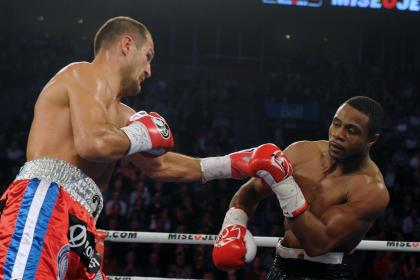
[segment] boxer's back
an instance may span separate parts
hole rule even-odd
[[[88,161],[79,156],[76,149],[73,134],[73,128],[71,119],[69,94],[71,94],[71,87],[76,83],[92,83],[91,87],[99,87],[102,95],[98,96],[106,105],[108,121],[118,126],[122,126],[119,102],[108,97],[109,88],[106,83],[98,74],[90,63],[74,63],[64,68],[54,76],[44,88],[39,96],[35,105],[34,116],[28,140],[27,151],[27,160],[32,160],[45,157],[49,157],[64,160],[78,167],[94,180],[101,187],[108,182],[114,163],[101,163]]]
[[[368,192],[367,185],[372,182],[383,182],[383,178],[378,168],[374,162],[369,159],[358,169],[345,174],[340,169],[331,169],[330,157],[328,155],[328,141],[318,141],[312,142],[306,141],[300,144],[298,157],[292,155],[293,173],[294,178],[300,187],[304,195],[310,206],[309,211],[314,215],[323,221],[329,219],[327,211],[334,207],[347,203],[352,193],[359,192]],[[349,252],[361,241],[366,231],[359,231],[349,228],[348,231],[354,231],[352,237],[347,243],[340,246],[337,251]],[[285,237],[288,247],[301,248],[299,242],[295,236],[288,228],[287,223],[287,219],[285,219],[285,224],[286,230]],[[369,221],[369,216],[365,218]]]

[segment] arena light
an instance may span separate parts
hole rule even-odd
[[[323,0],[263,0],[261,1],[265,4],[275,4],[284,5],[297,6],[316,7],[321,7],[323,2],[321,1]]]

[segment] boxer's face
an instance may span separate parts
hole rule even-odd
[[[373,143],[369,137],[368,132],[369,117],[351,106],[347,104],[344,104],[339,107],[333,119],[329,129],[329,153],[332,158],[336,160],[344,160],[347,158],[354,156],[358,156],[366,154]]]
[[[127,65],[123,69],[122,73],[123,81],[123,85],[124,91],[127,96],[134,96],[139,94],[141,89],[142,82],[147,78],[151,77],[151,62],[154,56],[154,46],[153,41],[150,35],[148,35],[143,43],[139,46],[133,43],[130,53],[128,57],[128,61]]]

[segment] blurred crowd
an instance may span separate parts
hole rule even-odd
[[[381,169],[391,196],[390,204],[367,234],[365,239],[382,240],[420,240],[420,219],[419,215],[420,183],[420,94],[415,72],[406,69],[324,60],[314,60],[297,57],[279,61],[278,67],[269,71],[259,71],[252,82],[245,78],[204,75],[192,75],[177,79],[165,74],[165,66],[158,66],[163,74],[148,81],[140,97],[126,101],[137,110],[144,109],[156,111],[163,114],[173,129],[176,143],[176,151],[198,157],[221,155],[270,140],[284,147],[303,136],[312,139],[326,139],[328,126],[338,105],[351,96],[366,95],[375,98],[384,106],[386,117],[381,137],[372,152],[372,157]],[[108,188],[103,190],[104,208],[98,222],[98,228],[117,230],[217,234],[220,228],[231,198],[243,182],[231,180],[222,180],[205,183],[164,183],[152,181],[123,159],[118,164]],[[143,276],[216,279],[264,279],[275,254],[274,248],[260,248],[254,261],[240,271],[222,272],[215,269],[211,260],[211,246],[106,243],[104,263],[105,272],[110,275],[139,275]],[[21,45],[20,53],[25,57],[25,49],[38,47],[47,53],[43,59],[18,60],[15,65],[9,63],[8,51],[0,54],[3,78],[0,82],[3,97],[17,88],[22,95],[27,91],[37,94],[45,81],[65,63],[71,50],[65,43],[45,39]],[[420,279],[420,259],[419,254],[357,251],[345,259],[353,269],[357,279],[394,280],[403,279],[407,280]],[[28,100],[9,122],[1,121],[0,144],[0,185],[2,193],[18,172],[25,159],[25,148],[33,111],[33,100]],[[250,230],[256,236],[283,236],[283,218],[276,199],[272,198],[262,202],[251,220]],[[275,119],[268,117],[265,104],[277,102],[288,105],[302,104],[319,108],[319,118],[308,125],[307,121],[296,119]],[[259,87],[250,88],[249,83],[255,83]]]

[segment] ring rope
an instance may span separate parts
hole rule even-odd
[[[146,243],[180,244],[205,245],[213,245],[218,235],[216,235],[181,233],[147,232],[121,231],[103,231],[105,235],[105,241],[114,242]],[[390,241],[368,240],[362,240],[355,249],[357,250],[378,251],[388,251],[411,252],[420,252],[420,242],[414,241]],[[255,240],[258,247],[276,247],[277,244],[280,238],[274,237],[269,237],[255,236]]]

